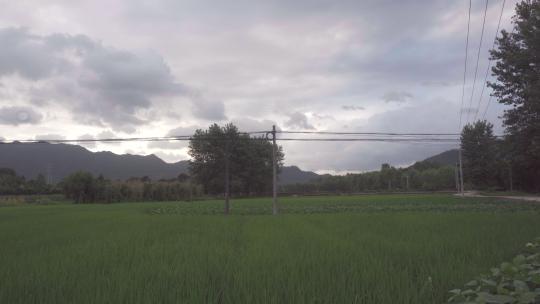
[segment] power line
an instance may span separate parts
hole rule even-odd
[[[313,142],[322,141],[339,142],[343,141],[344,142],[349,141],[368,142],[372,141],[383,142],[452,142],[456,142],[460,140],[457,138],[423,138],[277,138],[277,140],[282,141],[315,141]]]
[[[463,113],[462,113],[465,94],[466,75],[467,71],[468,52],[469,40],[470,28],[471,10],[472,4],[472,0],[469,0],[468,20],[467,29],[466,43],[465,50],[464,69],[463,78],[462,94],[461,101],[461,106],[459,112],[460,112],[459,125],[458,131],[461,131]]]
[[[11,140],[11,142],[30,143],[83,143],[100,142],[109,143],[130,142],[137,141],[141,142],[164,141],[187,140],[199,140],[191,135],[175,135],[173,136],[151,137],[132,137],[122,138],[82,139],[17,139]],[[267,131],[255,131],[251,132],[240,132],[236,134],[243,135],[254,135],[258,134],[263,135],[267,133]],[[223,139],[220,137],[205,137],[205,139]],[[4,140],[0,142],[1,143],[5,143],[8,141]]]
[[[345,132],[323,131],[276,131],[276,133],[287,134],[332,135],[354,135],[360,137],[322,137],[303,137],[277,138],[277,140],[286,141],[362,141],[368,142],[370,141],[389,142],[455,142],[459,141],[459,134],[455,133],[404,133],[382,132]],[[211,136],[175,135],[176,136],[152,137],[138,137],[116,138],[92,139],[15,139],[8,142],[15,143],[52,143],[56,144],[65,143],[71,143],[80,144],[97,142],[108,143],[133,142],[152,142],[175,141],[218,141],[241,140],[269,140],[268,136],[250,137],[238,137],[230,139],[225,137]],[[240,135],[253,134],[269,134],[273,131],[258,131],[256,132],[245,132],[239,133]],[[494,137],[501,138],[501,134]],[[0,143],[9,143],[5,140]]]
[[[487,85],[487,80],[492,61],[488,58],[488,65],[486,69],[484,81],[478,103],[478,107],[477,107],[473,121],[476,121],[480,108],[483,95],[485,89]],[[491,49],[494,49],[497,39],[504,9],[506,0],[503,0],[499,18],[497,26],[495,35]],[[490,98],[491,100],[491,94],[490,96],[489,100]],[[484,115],[483,120],[485,116],[486,115]]]
[[[175,141],[205,141],[209,140],[220,141],[227,141],[231,139],[220,137],[204,137],[180,136],[179,137],[155,138],[121,138],[99,139],[85,139],[87,140],[71,139],[31,140],[13,140],[12,143],[52,143],[56,144],[65,143],[79,143],[102,142],[108,143],[129,142],[137,141],[138,142],[152,142]],[[425,137],[384,138],[378,137],[380,138],[276,138],[276,140],[285,141],[376,141],[399,142],[454,142],[459,140],[459,138],[447,138]],[[235,138],[232,140],[254,140],[261,139],[268,140],[265,138]],[[2,143],[9,143],[6,141],[2,141]]]
[[[476,81],[479,63],[481,50],[482,45],[486,19],[487,11],[489,0],[486,0],[485,5],[481,34],[479,44],[477,55],[477,58],[475,70],[471,95],[469,103],[469,109],[467,112],[467,123],[469,120],[469,112],[472,108],[472,102],[474,95]]]
[[[291,134],[314,134],[337,135],[376,135],[397,136],[459,136],[459,133],[405,133],[383,132],[345,132],[323,131],[276,131],[276,133]]]

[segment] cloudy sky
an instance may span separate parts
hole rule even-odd
[[[235,1],[177,0],[0,1],[0,136],[6,140],[23,139],[96,138],[185,135],[216,122],[221,124],[232,121],[244,131],[268,130],[274,123],[282,130],[429,132],[458,132],[460,110],[468,1],[297,0],[243,0]],[[321,172],[361,171],[378,168],[382,162],[404,165],[452,147],[439,144],[285,142],[286,163]],[[184,143],[135,143],[86,145],[93,151],[108,150],[118,153],[155,154],[170,162],[188,158]],[[480,55],[477,83],[472,108],[477,106],[501,7],[502,0],[491,0],[488,7],[483,46]],[[485,1],[473,0],[465,108],[470,101]],[[503,108],[494,102],[486,116],[501,134],[500,118]],[[509,28],[515,1],[507,1],[501,28]],[[483,113],[489,90],[485,90],[480,109]]]

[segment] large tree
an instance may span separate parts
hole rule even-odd
[[[461,135],[461,148],[463,152],[464,168],[464,180],[468,183],[477,188],[485,188],[497,186],[497,177],[498,168],[497,159],[497,140],[493,133],[493,125],[485,121],[478,121],[473,124],[467,124],[463,129]]]
[[[203,185],[205,192],[213,194],[223,193],[225,189],[225,176],[228,170],[230,177],[230,187],[232,192],[249,195],[254,193],[261,194],[270,190],[272,186],[272,143],[265,138],[255,138],[239,132],[236,126],[229,124],[222,127],[214,123],[206,130],[197,129],[189,145],[189,153],[192,158],[190,165],[190,170],[195,181]],[[282,148],[278,147],[277,155],[278,169],[282,166],[283,158]],[[229,167],[227,170],[227,162]]]
[[[523,1],[516,5],[516,14],[513,19],[514,29],[511,33],[503,30],[501,36],[497,40],[497,48],[491,51],[491,59],[498,61],[492,70],[497,81],[489,84],[493,90],[493,94],[501,104],[512,106],[504,112],[504,119],[511,162],[518,181],[525,188],[531,190],[540,190],[540,1],[534,0],[532,1]]]

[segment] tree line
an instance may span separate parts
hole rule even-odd
[[[79,171],[74,173],[63,179],[60,185],[66,197],[73,200],[76,203],[103,203],[126,202],[149,201],[188,201],[202,196],[202,189],[200,185],[190,183],[184,174],[180,174],[177,178],[173,179],[154,181],[147,177],[138,178],[134,177],[124,181],[113,181],[106,179],[101,175],[94,177],[91,173]]]
[[[9,195],[21,195],[44,194],[60,193],[61,189],[55,185],[48,184],[43,174],[39,174],[36,178],[27,180],[24,176],[19,176],[13,169],[7,168],[0,168],[0,194]]]
[[[454,166],[436,164],[431,162],[418,162],[407,168],[397,168],[384,163],[380,170],[363,173],[352,174],[352,173],[341,176],[326,175],[311,182],[302,184],[285,185],[281,186],[281,191],[285,193],[310,194],[333,193],[385,192],[420,191],[450,191],[456,189],[455,170]]]
[[[463,152],[464,170],[464,181],[471,187],[477,189],[493,188],[506,189],[515,189],[539,192],[540,188],[540,41],[540,1],[522,1],[516,5],[516,14],[513,19],[514,27],[512,32],[502,31],[500,37],[496,39],[497,48],[491,51],[491,57],[496,63],[491,72],[496,80],[487,84],[493,89],[492,96],[496,97],[499,103],[508,106],[502,117],[505,130],[504,136],[500,138],[495,137],[493,133],[493,125],[485,121],[478,121],[465,125],[461,134],[461,147]]]

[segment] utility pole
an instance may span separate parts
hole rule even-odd
[[[462,196],[464,196],[464,189],[463,174],[462,157],[462,150],[460,145],[459,150],[459,162],[460,180],[460,191]]]
[[[191,192],[193,192],[192,185],[193,187],[192,182],[192,178],[190,175],[188,180],[189,194],[189,202],[192,202],[193,193]]]
[[[456,191],[459,192],[460,192],[459,179],[459,171],[458,169],[459,165],[456,161],[455,166],[455,183]]]
[[[276,152],[277,154],[276,137],[276,130],[275,125],[273,125],[272,130],[272,150],[273,182],[273,211],[273,215],[277,215],[278,213],[277,198],[277,159]]]
[[[409,175],[407,175],[409,174],[405,175],[406,179],[406,189],[408,193],[409,190]]]
[[[229,188],[230,188],[229,184],[230,178],[230,171],[229,154],[230,142],[228,138],[226,140],[225,162],[225,207],[224,211],[225,215],[228,215],[230,210],[230,205],[229,200],[230,192]]]
[[[513,192],[513,182],[512,171],[512,167],[510,164],[509,168],[509,172],[510,188],[510,192]]]
[[[51,184],[53,183],[52,172],[52,163],[48,163],[46,167],[46,183],[50,185]]]

